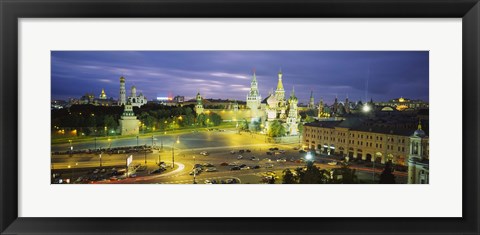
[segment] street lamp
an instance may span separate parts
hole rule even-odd
[[[145,163],[146,166],[147,162],[147,157],[146,152],[147,154],[147,150],[148,149],[144,148],[144,153]]]
[[[306,157],[305,157],[307,161],[311,161],[313,157],[311,153],[312,152],[308,152],[306,155]]]
[[[68,156],[72,157],[73,151],[73,149],[72,140],[69,140],[70,146],[70,155]]]
[[[176,142],[173,142],[172,147],[172,170],[174,167],[174,154],[175,144],[179,144],[180,143],[179,138],[178,136]]]
[[[362,107],[362,111],[366,113],[368,113],[371,109],[371,107],[367,104],[366,104]]]
[[[196,168],[195,167],[196,163],[196,159],[194,155],[193,157],[194,163],[194,167],[193,174],[194,172],[193,177],[193,184],[196,184]]]
[[[100,167],[102,167],[102,154],[99,154]]]

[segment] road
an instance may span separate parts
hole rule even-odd
[[[145,170],[135,172],[136,178],[130,178],[118,181],[100,181],[95,183],[136,183],[159,184],[193,184],[194,176],[189,174],[193,168],[194,164],[201,164],[210,163],[216,168],[215,172],[202,172],[194,178],[198,184],[213,179],[219,181],[234,178],[244,184],[255,184],[262,183],[262,175],[268,171],[273,171],[279,176],[284,169],[294,169],[305,165],[305,163],[291,162],[305,157],[305,153],[301,153],[293,149],[299,143],[283,144],[274,144],[266,143],[264,136],[244,133],[239,134],[232,130],[228,130],[224,132],[215,131],[203,132],[194,132],[156,137],[157,141],[161,138],[164,146],[162,150],[155,150],[150,154],[138,153],[132,154],[134,160],[132,165],[139,165],[144,166]],[[94,169],[100,169],[100,156],[92,154],[76,154],[72,155],[52,155],[52,167],[55,172],[61,172],[67,177],[75,178],[86,175]],[[102,167],[107,169],[107,173],[113,168],[126,168],[126,159],[130,154],[102,154]],[[260,169],[239,170],[231,171],[232,166],[221,166],[222,163],[231,163],[236,162],[252,167],[259,165]],[[136,137],[128,139],[111,140],[112,146],[136,146]],[[362,177],[372,178],[372,169],[352,164],[351,168],[357,169]],[[96,144],[91,142],[72,143],[74,149],[93,149]],[[158,168],[158,161],[167,163],[167,171],[159,174],[148,174]],[[317,166],[328,169],[337,167],[319,163],[323,161],[328,162],[332,160],[324,157],[316,156]],[[273,156],[266,153],[270,147],[276,147],[285,151],[285,153]],[[151,145],[151,137],[139,138],[139,145]],[[397,172],[397,182],[406,181],[406,176],[404,172]],[[70,143],[54,145],[51,149],[60,149],[68,147]],[[199,155],[201,151],[208,151],[208,156]],[[286,158],[287,162],[276,162],[280,158]],[[239,153],[239,150],[247,150],[251,152]],[[175,161],[175,168],[171,169],[173,160]],[[250,160],[253,156],[260,161]],[[174,148],[172,152],[172,145],[175,141]],[[107,144],[105,140],[99,143]],[[377,175],[382,171],[377,169]],[[272,168],[265,168],[270,164]],[[238,159],[241,154],[243,159]],[[97,147],[101,146],[97,141]],[[171,157],[174,151],[174,159]],[[179,144],[175,142],[178,138]],[[229,152],[233,150],[235,154]]]

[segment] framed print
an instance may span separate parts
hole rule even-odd
[[[169,1],[41,1],[2,1],[1,120],[1,234],[46,233],[148,233],[169,234],[192,233],[307,233],[320,234],[356,233],[416,234],[427,233],[478,234],[478,224],[478,43],[479,6],[477,1],[373,1],[269,1],[265,2]]]

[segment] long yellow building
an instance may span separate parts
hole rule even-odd
[[[311,150],[328,155],[338,155],[353,158],[358,158],[369,161],[377,161],[383,163],[390,161],[395,164],[408,166],[408,157],[412,150],[410,144],[410,139],[419,125],[418,121],[412,120],[404,121],[392,120],[388,121],[382,120],[373,120],[357,118],[346,119],[339,121],[318,121],[305,124],[303,134],[303,144]],[[422,150],[421,156],[427,160],[429,155],[428,136],[424,136],[421,140]]]

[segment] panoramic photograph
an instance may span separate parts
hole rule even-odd
[[[51,184],[429,184],[429,51],[51,51]]]

